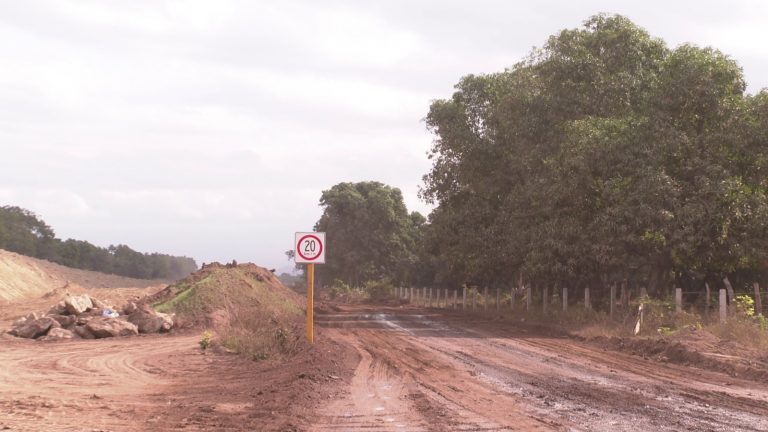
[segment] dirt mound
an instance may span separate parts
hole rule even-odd
[[[77,285],[84,288],[142,288],[160,284],[168,281],[135,279],[66,267],[47,261],[33,258],[0,249],[0,303],[36,297],[50,293],[49,297],[58,297],[66,290],[65,285]]]
[[[699,331],[697,337],[691,337],[685,341],[661,337],[622,338],[616,337],[597,337],[590,340],[590,342],[606,349],[625,352],[657,361],[673,363],[726,373],[731,376],[751,379],[768,383],[768,364],[762,363],[752,359],[731,355],[714,353],[711,347],[705,347],[711,344],[714,337],[708,337]]]
[[[218,341],[226,348],[261,359],[277,354],[289,354],[297,351],[303,340],[303,329],[302,318],[304,314],[302,297],[283,285],[271,271],[253,264],[226,264],[213,263],[146,299],[158,312],[176,313],[179,326],[213,329],[219,336]]]
[[[271,271],[253,264],[227,265],[211,263],[184,279],[145,299],[143,303],[152,303],[157,310],[163,312],[175,312],[189,324],[214,326],[221,323],[219,318],[223,312],[234,312],[243,307],[256,307],[265,314],[276,317],[295,316],[302,314],[302,297],[283,285]]]

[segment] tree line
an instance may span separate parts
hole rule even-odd
[[[96,246],[86,241],[70,239],[64,240],[56,238],[54,230],[38,216],[29,210],[13,206],[1,206],[0,211],[0,248],[24,255],[47,260],[70,267],[144,279],[180,279],[197,269],[197,263],[191,258],[174,256],[156,253],[147,254],[138,252],[125,245],[110,246],[106,248]]]
[[[458,286],[465,284],[492,286],[517,284],[520,279],[542,285],[606,287],[611,282],[627,280],[630,286],[645,286],[650,293],[664,294],[672,285],[699,290],[706,281],[714,288],[727,280],[738,286],[766,275],[768,260],[768,91],[748,95],[741,67],[730,57],[716,49],[684,44],[673,49],[623,16],[600,15],[589,18],[582,27],[560,31],[514,66],[499,73],[465,76],[459,81],[451,98],[433,101],[425,121],[435,138],[429,155],[432,165],[419,195],[435,207],[428,219],[406,212],[399,190],[375,183],[340,184],[324,192],[320,202],[324,212],[315,229],[328,231],[329,264],[320,267],[326,278],[341,278],[356,283],[386,274],[411,284]]]

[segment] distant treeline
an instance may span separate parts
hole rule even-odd
[[[137,252],[125,245],[110,246],[106,248],[96,246],[86,241],[69,239],[63,240],[57,238],[52,228],[33,212],[14,206],[0,206],[0,248],[24,255],[47,260],[70,267],[144,279],[179,279],[196,270],[197,265],[193,258],[179,257],[156,253],[149,254]]]

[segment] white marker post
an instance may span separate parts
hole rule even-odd
[[[314,264],[325,264],[326,245],[324,232],[295,232],[295,239],[294,258],[296,263],[302,263],[307,264],[307,339],[310,343],[314,343],[313,312],[314,304],[313,300],[314,294]]]

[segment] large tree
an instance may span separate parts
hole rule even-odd
[[[340,183],[323,192],[320,201],[323,213],[315,226],[315,231],[326,231],[328,247],[326,264],[317,268],[318,277],[326,284],[338,279],[352,286],[360,286],[368,281],[385,278],[398,282],[410,281],[413,277],[416,260],[416,247],[424,218],[418,213],[408,213],[400,190],[377,182],[361,182],[357,183]]]
[[[683,45],[673,50],[624,17],[600,15],[588,19],[581,28],[561,31],[520,63],[501,73],[462,78],[452,98],[433,102],[426,123],[436,136],[431,154],[434,166],[426,176],[422,196],[437,205],[425,238],[437,264],[437,280],[474,281],[480,283],[511,282],[519,272],[542,283],[574,283],[627,278],[652,286],[665,286],[670,278],[704,278],[760,268],[767,256],[766,150],[768,146],[765,93],[747,97],[741,68],[727,56],[714,49]]]

